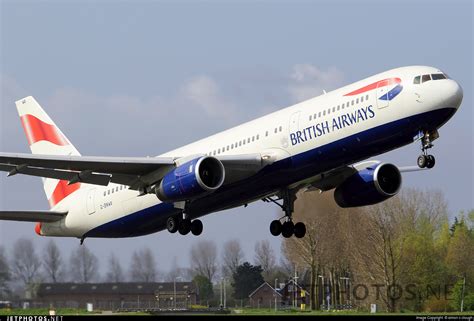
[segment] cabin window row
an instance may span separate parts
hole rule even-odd
[[[208,153],[207,155],[209,156],[212,155],[217,155],[225,152],[226,151],[232,150],[236,148],[240,147],[244,145],[249,144],[252,142],[254,142],[260,139],[260,135],[258,134],[247,138],[223,147]]]
[[[337,111],[342,110],[349,107],[359,103],[361,103],[368,100],[369,99],[369,95],[364,96],[366,97],[362,96],[360,97],[339,105],[324,110],[309,116],[310,121],[317,118],[328,115]]]
[[[113,188],[109,189],[105,191],[104,190],[103,196],[106,196],[112,194],[121,190],[127,189],[126,188],[126,186],[122,185],[118,185],[120,186],[117,186]]]

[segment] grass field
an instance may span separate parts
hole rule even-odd
[[[243,309],[231,309],[231,314],[246,315],[290,315],[294,316],[317,315],[373,315],[368,312],[351,310],[335,311],[312,311],[308,310],[304,311],[296,310],[283,310],[275,311],[272,309],[249,309],[245,308]],[[49,315],[49,309],[0,309],[0,315]],[[424,315],[428,316],[443,315],[448,315],[457,316],[461,315],[470,316],[474,315],[474,312],[435,312],[431,313],[425,312],[414,312],[392,313],[388,313],[380,312],[375,315],[417,315],[419,316]],[[85,309],[56,309],[56,315],[93,315],[102,314],[102,311],[87,312]],[[148,313],[140,312],[131,312],[127,313],[120,313],[120,315],[148,315]],[[184,314],[194,314],[190,311]],[[179,312],[178,314],[183,314],[183,312]]]

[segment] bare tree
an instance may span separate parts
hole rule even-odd
[[[132,258],[132,263],[130,271],[130,276],[133,281],[144,282],[155,282],[157,277],[157,273],[155,259],[153,254],[149,248],[147,248],[134,252]]]
[[[201,275],[207,277],[211,282],[217,270],[217,249],[216,245],[213,241],[201,240],[193,245],[190,251],[191,263],[191,267],[195,274],[196,275]]]
[[[113,252],[110,256],[108,261],[109,267],[108,271],[106,275],[106,281],[108,282],[112,282],[116,283],[119,282],[123,282],[125,281],[123,271],[119,260]]]
[[[228,241],[224,243],[222,255],[222,260],[223,268],[222,266],[223,274],[227,277],[231,277],[236,271],[238,266],[242,264],[244,259],[244,254],[239,241],[240,240],[234,239]]]
[[[5,299],[9,292],[8,282],[9,282],[11,277],[9,265],[4,251],[4,247],[0,245],[0,299]]]
[[[78,281],[84,283],[88,283],[98,279],[98,266],[99,268],[98,258],[84,245],[80,245],[77,250],[72,253],[70,259],[70,266],[71,276],[73,281]]]
[[[54,283],[61,281],[63,277],[64,269],[60,251],[56,244],[53,240],[50,240],[47,245],[44,251],[43,260],[43,267],[49,280]]]
[[[173,260],[172,265],[170,269],[165,278],[165,281],[170,282],[172,282],[181,277],[181,281],[193,279],[192,278],[189,268],[184,268],[179,266],[178,264],[177,257],[174,257]]]
[[[264,279],[269,283],[273,274],[275,270],[275,261],[276,261],[274,252],[268,240],[263,240],[256,243],[255,248],[255,258],[254,260],[256,265],[260,265],[262,267]]]
[[[14,277],[22,281],[24,285],[29,285],[39,280],[39,273],[41,265],[41,262],[36,253],[34,247],[33,242],[29,239],[21,238],[15,242],[13,250],[13,256],[12,269]]]

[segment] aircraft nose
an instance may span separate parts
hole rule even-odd
[[[463,97],[463,91],[461,86],[454,80],[450,80],[447,85],[446,88],[445,94],[448,101],[449,107],[455,108],[459,108],[461,104]]]

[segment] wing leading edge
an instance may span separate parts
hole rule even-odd
[[[107,157],[40,155],[5,153],[0,153],[0,171],[7,171],[9,176],[20,174],[65,180],[71,184],[80,182],[90,184],[106,186],[110,183],[122,184],[130,187],[130,189],[139,190],[158,182],[171,170],[182,163],[183,159],[204,156],[199,155],[175,158],[169,157]],[[263,160],[260,154],[246,154],[242,155],[223,156],[217,157],[225,167],[227,176],[226,183],[234,182],[254,174],[270,162]]]

